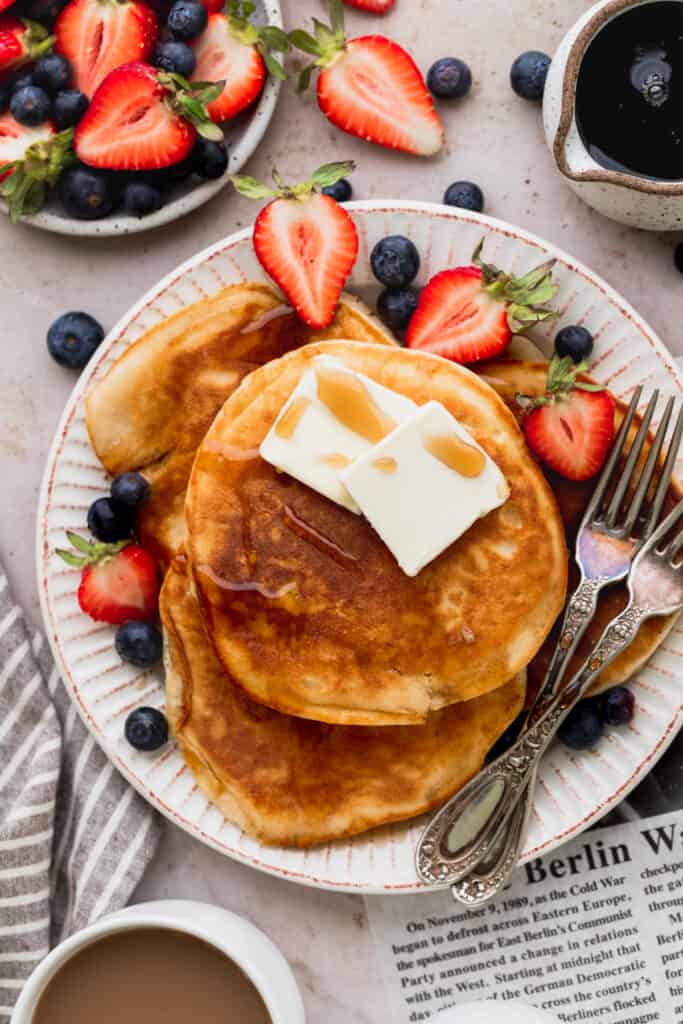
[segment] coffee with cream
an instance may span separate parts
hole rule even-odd
[[[117,1024],[128,1019],[173,1024],[273,1024],[267,1008],[254,985],[234,962],[208,943],[182,932],[160,928],[125,929],[103,938],[82,949],[64,964],[45,986],[32,1017],[32,1024]]]

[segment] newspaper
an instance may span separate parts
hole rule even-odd
[[[679,741],[668,757],[659,780],[653,775],[616,817],[629,821],[592,830],[550,854],[519,868],[508,888],[490,903],[473,910],[453,901],[448,890],[401,897],[367,897],[367,909],[394,1024],[426,1021],[444,1007],[484,999],[526,1002],[548,1011],[567,1024],[683,1024],[683,810],[683,772],[680,767],[683,744]],[[675,807],[652,818],[638,818],[644,802],[654,810]]]

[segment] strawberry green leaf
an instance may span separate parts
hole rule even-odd
[[[291,45],[289,37],[281,28],[269,24],[260,30],[260,38],[268,49],[286,53],[291,50]]]
[[[210,121],[202,121],[194,125],[199,136],[209,141],[220,142],[224,141],[224,136],[222,131],[219,126]]]
[[[257,48],[270,75],[283,81],[286,81],[286,74],[283,66],[273,55],[268,48],[259,43]]]
[[[56,549],[55,554],[59,557],[69,566],[73,568],[82,568],[89,564],[88,559],[82,556],[75,555],[74,553],[64,549]]]
[[[297,93],[301,94],[307,91],[310,85],[311,78],[313,73],[316,68],[316,64],[313,63],[305,67],[300,73],[297,85]]]
[[[76,159],[72,147],[73,129],[68,129],[49,138],[34,143],[28,147],[22,158],[9,164],[3,165],[5,172],[11,168],[11,173],[0,184],[0,194],[7,202],[12,223],[18,222],[22,216],[35,214],[41,209],[46,199],[49,189],[55,185],[64,169],[72,164]]]
[[[249,176],[233,175],[230,179],[239,194],[246,198],[255,199],[259,199],[272,198],[278,195],[278,190],[270,187]]]
[[[354,171],[356,164],[352,161],[341,161],[330,163],[322,166],[315,171],[309,180],[314,187],[323,188],[331,186]]]
[[[82,553],[88,555],[92,554],[94,545],[93,542],[84,538],[72,531],[67,531],[67,538],[72,546]]]
[[[289,35],[289,39],[292,46],[310,55],[317,57],[321,57],[321,50],[317,41],[304,30],[293,30]]]
[[[342,0],[331,0],[330,7],[330,22],[333,33],[338,36],[344,37],[345,30],[344,17],[344,9]]]

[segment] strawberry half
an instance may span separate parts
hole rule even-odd
[[[12,7],[16,0],[0,0],[0,13]]]
[[[50,121],[33,128],[19,124],[8,112],[0,116],[0,195],[7,201],[12,222],[16,223],[22,216],[36,213],[43,205],[49,188],[55,185],[63,169],[74,161],[72,146],[73,130],[69,129],[58,134]]]
[[[137,0],[71,0],[58,16],[55,24],[56,50],[67,58],[72,65],[74,86],[91,98],[102,81],[115,68],[133,61],[145,61],[152,53],[158,37],[158,22],[156,14],[148,5]]]
[[[1,15],[0,20],[0,74],[19,67],[28,62],[35,60],[51,50],[55,38],[48,35],[47,30],[37,22],[11,15]]]
[[[235,116],[255,101],[262,91],[267,71],[284,81],[285,75],[282,65],[271,55],[275,49],[285,53],[290,47],[289,39],[283,31],[275,26],[256,28],[248,20],[255,8],[254,3],[231,0],[226,14],[218,13],[210,14],[206,29],[192,45],[197,60],[193,81],[225,81],[225,86],[219,97],[208,105],[208,112],[214,122],[221,122]]]
[[[547,304],[559,290],[552,278],[553,260],[541,265],[519,279],[481,261],[483,239],[473,255],[472,265],[443,271],[434,276],[422,291],[406,335],[407,347],[426,350],[459,363],[471,363],[498,355],[508,346],[513,334],[520,334],[531,325],[558,316]]]
[[[534,398],[518,395],[516,399],[519,405],[528,410],[522,425],[529,446],[541,461],[567,479],[581,481],[589,479],[599,472],[604,463],[613,441],[615,428],[615,404],[610,394],[600,385],[577,378],[589,368],[587,363],[574,364],[569,357],[561,358],[555,355],[549,365],[546,393],[542,396]]]
[[[388,13],[395,5],[395,0],[343,0],[347,5],[365,12],[380,14]]]
[[[358,255],[358,238],[355,226],[349,215],[332,197],[319,193],[319,189],[332,185],[352,171],[355,166],[350,162],[340,162],[323,166],[314,173],[309,181],[296,186],[285,186],[274,173],[277,188],[271,189],[252,178],[235,176],[231,179],[239,193],[249,198],[274,198],[258,215],[254,229],[254,248],[260,263],[281,288],[302,320],[315,329],[327,328],[333,319],[340,295]]]
[[[202,82],[192,86],[179,76],[163,72],[141,62],[134,62],[115,69],[106,77],[97,90],[86,113],[75,130],[75,151],[81,161],[90,166],[113,170],[137,171],[158,169],[179,163],[191,152],[198,133],[209,139],[223,140],[222,131],[210,121],[205,105],[222,92],[223,83],[209,86]]]
[[[129,620],[150,621],[157,617],[159,584],[155,561],[147,551],[135,544],[126,541],[110,544],[87,540],[72,532],[66,534],[75,551],[60,550],[56,552],[69,566],[83,569],[78,592],[78,599],[81,610],[95,621],[117,625]]]
[[[301,74],[299,91],[307,89],[314,68],[320,68],[317,85],[318,104],[323,113],[334,125],[353,135],[383,146],[423,156],[433,155],[443,149],[444,131],[421,73],[410,55],[392,40],[378,35],[366,36],[347,41],[345,36],[342,0],[331,0],[331,27],[326,26],[314,19],[314,36],[297,29],[289,35],[293,45],[317,58]]]

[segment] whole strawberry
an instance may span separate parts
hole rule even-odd
[[[320,109],[333,124],[350,134],[383,146],[423,156],[433,155],[443,149],[444,131],[423,78],[411,56],[400,46],[384,36],[372,35],[346,40],[342,0],[330,0],[331,26],[326,26],[314,18],[314,36],[300,29],[289,34],[293,46],[317,58],[301,74],[299,91],[307,89],[313,71],[318,68],[317,96]]]
[[[561,358],[555,355],[550,362],[545,394],[538,397],[516,396],[517,403],[527,411],[522,426],[528,445],[542,462],[565,478],[577,481],[587,480],[596,475],[602,467],[613,442],[615,426],[615,402],[603,386],[580,378],[588,368],[586,361],[576,364],[568,357]]]
[[[206,107],[214,122],[222,122],[235,116],[254,102],[261,93],[268,72],[283,81],[286,76],[282,66],[273,55],[273,51],[287,52],[290,48],[289,37],[276,26],[255,27],[250,20],[256,5],[250,0],[230,0],[226,13],[210,13],[206,30],[191,44],[197,60],[192,79],[208,81],[223,80],[225,84],[222,93]]]
[[[78,598],[80,609],[95,621],[117,625],[129,621],[152,621],[157,617],[159,585],[156,564],[150,554],[138,545],[125,540],[111,544],[87,540],[72,532],[68,532],[67,537],[75,551],[60,549],[55,553],[69,566],[82,569]]]
[[[89,107],[75,131],[74,147],[78,158],[87,165],[108,170],[145,171],[160,169],[180,163],[191,153],[198,135],[213,141],[223,141],[223,133],[210,119],[205,105],[222,93],[223,83],[190,83],[178,75],[163,72],[142,62],[133,62],[117,68],[108,75],[97,89]]]
[[[433,277],[423,289],[416,309],[410,322],[406,337],[408,347],[426,350],[459,363],[472,363],[499,355],[508,345],[513,335],[521,333],[532,325],[558,316],[548,305],[557,292],[558,286],[552,279],[553,261],[547,262],[518,278],[482,261],[483,239],[473,254],[471,265],[442,271]]]
[[[54,41],[54,37],[49,36],[47,30],[39,23],[28,19],[15,17],[11,14],[0,15],[0,76],[38,58],[51,50]]]
[[[19,124],[8,112],[0,116],[0,196],[7,202],[12,222],[16,222],[24,215],[30,215],[38,212],[44,203],[50,188],[55,185],[62,171],[75,160],[72,147],[73,132],[70,128],[58,134],[50,121],[34,128]]]
[[[395,0],[343,0],[347,5],[368,13],[381,14],[387,13],[395,6]]]
[[[333,198],[320,192],[349,174],[354,168],[353,162],[340,162],[322,166],[304,183],[287,187],[274,172],[275,188],[268,187],[250,177],[235,176],[231,179],[239,193],[248,198],[273,200],[260,211],[255,223],[253,240],[256,254],[263,267],[281,288],[302,320],[315,329],[327,328],[334,317],[340,294],[357,258],[358,238],[354,223],[344,208]]]

